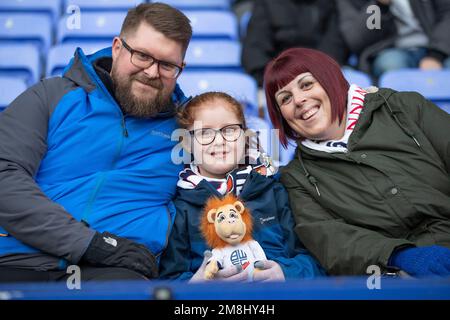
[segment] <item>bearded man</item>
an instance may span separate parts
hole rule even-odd
[[[13,281],[63,281],[70,275],[66,272],[68,264],[80,266],[82,280],[143,279],[157,278],[159,255],[165,248],[175,210],[171,200],[175,192],[180,166],[171,161],[171,150],[177,142],[171,140],[171,134],[177,127],[174,117],[176,106],[183,103],[185,98],[176,81],[184,66],[184,57],[193,32],[188,18],[177,9],[161,3],[140,5],[130,10],[125,19],[119,36],[114,38],[112,46],[87,57],[79,47],[62,77],[43,80],[20,95],[0,116],[0,282]]]

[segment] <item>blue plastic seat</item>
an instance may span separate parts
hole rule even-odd
[[[238,26],[237,19],[234,14],[228,11],[214,10],[186,10],[184,12],[191,22],[193,29],[193,38],[209,38],[238,40]]]
[[[94,53],[99,50],[107,47],[111,46],[111,42],[97,42],[99,43],[90,42],[84,43],[81,42],[77,43],[66,43],[57,45],[51,48],[48,55],[46,70],[46,75],[50,77],[51,76],[60,76],[64,68],[68,65],[70,61],[73,57],[77,47],[80,47],[86,55]]]
[[[390,71],[383,74],[380,78],[379,83],[380,87],[386,87],[401,91],[414,91],[418,92],[428,99],[432,101],[445,110],[450,113],[450,70],[434,70],[426,71],[418,69],[402,69],[400,70]]]
[[[208,91],[221,91],[226,92],[240,101],[247,101],[257,106],[257,85],[254,79],[245,73],[228,71],[206,71],[202,72],[190,71],[186,71],[181,74],[178,80],[178,82],[186,95],[196,95]]]
[[[239,22],[239,32],[241,39],[245,38],[247,31],[249,22],[252,15],[252,11],[250,10],[246,11],[241,15]]]
[[[77,25],[77,21],[63,17],[59,22],[57,38],[57,43],[77,43],[81,41],[85,42],[90,41],[94,42],[105,41],[110,41],[112,44],[113,37],[119,35],[123,21],[127,13],[126,11],[121,11],[119,12],[83,12],[80,17],[80,25]]]
[[[41,73],[41,67],[39,51],[36,46],[26,43],[21,44],[17,43],[8,44],[0,43],[0,75],[22,78],[21,79],[26,82],[29,87],[34,84],[40,79]]]
[[[195,10],[207,9],[222,10],[230,10],[230,0],[163,0],[159,2],[167,3],[172,6],[182,10],[194,9]]]
[[[297,147],[297,146],[295,142],[296,141],[288,140],[288,145],[286,149],[280,145],[280,166],[284,166],[288,164],[294,157],[295,155],[295,151]]]
[[[22,79],[13,77],[0,76],[0,111],[2,111],[20,94],[27,89],[27,84]]]
[[[349,68],[344,68],[342,69],[344,76],[350,84],[355,84],[361,87],[362,88],[366,88],[370,86],[372,86],[372,81],[370,77],[370,76],[363,72]]]
[[[99,1],[85,0],[64,0],[64,8],[68,9],[74,5],[78,7],[83,13],[87,11],[125,11],[138,5],[147,1],[142,0],[103,0]]]
[[[247,127],[253,131],[258,135],[258,139],[260,146],[260,152],[265,152],[272,156],[272,143],[273,139],[271,127],[265,120],[259,117],[246,114],[245,116],[246,120]],[[278,163],[278,159],[272,159]]]
[[[61,13],[61,0],[2,0],[0,3],[0,12],[11,13],[36,13],[40,14],[43,13],[48,15],[55,24]]]
[[[216,70],[220,69],[233,70],[241,70],[241,46],[238,41],[230,40],[197,40],[193,39],[189,45],[186,55],[186,70],[199,69],[211,70],[212,69]]]
[[[45,55],[52,42],[51,19],[47,14],[15,13],[0,13],[0,43],[30,43],[36,46],[42,55]]]

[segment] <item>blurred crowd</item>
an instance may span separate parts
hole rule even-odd
[[[283,50],[293,47],[306,47],[320,50],[332,56],[341,65],[357,69],[371,75],[375,83],[384,72],[404,68],[419,68],[424,70],[450,68],[450,38],[448,34],[450,27],[450,1],[446,0],[298,0],[242,0],[235,2],[234,9],[238,17],[251,9],[251,13],[243,40],[242,64],[246,71],[256,79],[259,87],[262,87],[264,69],[267,63]]]

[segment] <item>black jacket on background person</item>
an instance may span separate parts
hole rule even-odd
[[[371,60],[382,50],[394,46],[397,38],[397,29],[395,23],[395,18],[391,13],[388,6],[380,4],[378,1],[356,0],[340,0],[336,2],[339,18],[339,29],[346,46],[359,57],[359,69],[367,73],[371,73]],[[429,39],[427,56],[433,57],[442,62],[445,59],[450,55],[450,0],[410,0],[411,8],[421,27]],[[366,12],[368,6],[376,4],[380,9],[381,14],[380,25],[380,29],[369,29],[367,26],[367,19],[372,15]]]
[[[321,50],[335,58],[341,65],[346,61],[348,53],[338,29],[337,11],[335,1],[325,0],[259,0],[254,2],[254,9],[248,27],[246,36],[243,42],[242,64],[246,71],[256,79],[260,88],[262,85],[264,68],[268,62],[283,50],[293,47],[307,47]]]

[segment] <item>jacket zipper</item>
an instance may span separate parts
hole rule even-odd
[[[107,173],[103,172],[101,177],[99,178],[93,193],[87,205],[84,213],[82,217],[81,222],[89,226],[88,219],[91,213],[92,206],[96,199],[99,191],[101,188],[106,178],[106,174]],[[124,137],[128,139],[128,132],[125,121],[125,117],[122,113],[121,126],[122,128],[120,138],[119,147],[113,162],[111,168],[115,167],[118,160],[122,151],[124,141]]]
[[[165,205],[168,221],[168,225],[167,227],[165,241],[163,247],[162,247],[160,252],[156,255],[154,256],[157,258],[163,253],[166,248],[168,244],[171,228],[172,223],[170,215],[170,213],[169,209],[167,205]]]
[[[121,124],[122,130],[120,139],[120,143],[117,154],[112,164],[112,168],[114,168],[120,156],[122,150],[123,144],[123,137],[128,138],[128,131],[126,127],[125,118],[122,110],[115,100],[111,95],[92,67],[91,66],[92,71],[88,67],[87,71],[95,81],[100,89],[102,90],[108,99],[117,109],[121,116]],[[81,222],[89,226],[88,218],[91,212],[92,205],[97,197],[98,193],[102,186],[106,177],[106,173],[103,173],[101,179],[100,177],[98,181],[90,200],[86,207],[85,212],[82,217]]]
[[[122,126],[123,136],[127,138],[128,138],[128,131],[126,127],[125,116],[124,117],[123,112],[121,116],[122,118]]]

